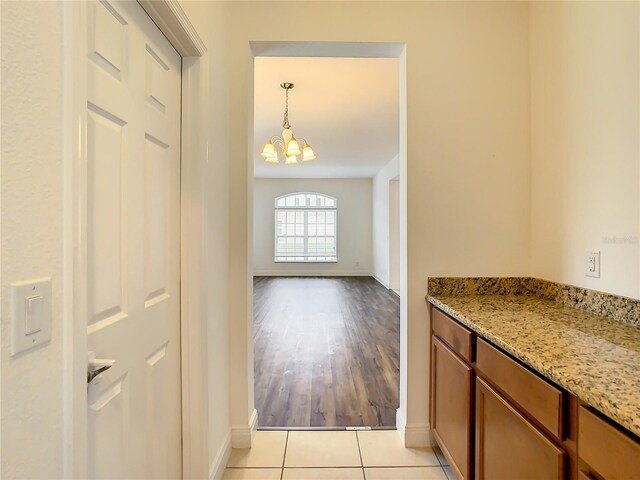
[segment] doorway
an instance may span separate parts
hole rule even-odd
[[[401,258],[400,251],[400,64],[398,56],[341,57],[307,54],[303,57],[292,57],[288,55],[260,55],[254,60],[253,151],[254,176],[252,184],[253,222],[252,254],[253,302],[254,393],[259,428],[395,428],[400,399],[401,299],[390,288],[390,206],[397,210],[393,216],[396,223],[394,278],[399,291]],[[289,94],[288,118],[296,134],[313,145],[317,159],[295,165],[275,164],[260,157],[264,143],[279,133],[285,99],[277,86],[288,81],[296,86]],[[376,264],[385,264],[385,282],[376,275]],[[323,211],[319,199],[326,198],[333,211]],[[389,196],[389,179],[395,179],[395,198]],[[277,204],[291,195],[291,204]]]

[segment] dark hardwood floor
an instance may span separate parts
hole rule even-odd
[[[399,403],[399,298],[370,277],[255,277],[254,282],[254,344],[255,400],[260,426],[279,427],[388,426],[395,426],[395,416]]]

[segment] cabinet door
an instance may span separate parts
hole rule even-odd
[[[591,467],[601,477],[607,480],[625,480],[635,478],[640,478],[640,443],[634,439],[625,431],[613,425],[594,410],[581,405],[579,409],[578,448],[579,457]]]
[[[564,478],[566,453],[558,447],[525,418],[497,392],[481,379],[477,378],[476,385],[476,480],[510,480],[517,479],[521,480],[560,479]]]
[[[432,376],[431,391],[432,413],[431,417],[432,427],[438,443],[450,462],[451,466],[459,477],[466,479],[472,478],[472,397],[474,370],[453,353],[447,346],[434,336],[432,340]]]

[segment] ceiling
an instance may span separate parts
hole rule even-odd
[[[256,177],[270,178],[371,178],[399,152],[399,113],[398,58],[361,58],[255,57],[254,108],[254,173]],[[285,166],[281,153],[279,165],[266,163],[260,155],[265,142],[275,135],[281,135],[284,106],[284,90],[279,86],[283,82],[291,82],[296,85],[289,95],[289,120],[295,135],[308,141],[317,157],[314,161]]]

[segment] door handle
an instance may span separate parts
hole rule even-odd
[[[99,375],[113,366],[116,360],[110,359],[103,359],[95,358],[95,354],[93,352],[89,352],[88,358],[87,377],[87,383],[89,383],[93,380]]]

